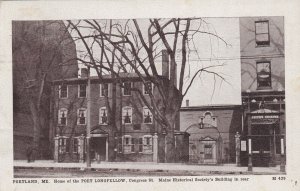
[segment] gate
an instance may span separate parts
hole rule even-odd
[[[222,149],[221,147],[222,143],[222,139],[220,133],[216,127],[206,124],[202,125],[202,129],[201,127],[200,129],[201,125],[197,124],[192,125],[186,129],[186,132],[190,134],[189,145],[189,162],[191,163],[204,164],[213,164],[222,163]]]

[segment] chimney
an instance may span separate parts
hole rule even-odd
[[[164,76],[168,78],[169,80],[169,56],[167,50],[163,49],[165,50],[162,50],[162,76]]]
[[[186,107],[189,107],[189,99],[187,99],[186,102]]]
[[[81,78],[87,78],[88,76],[88,69],[86,68],[81,68]]]

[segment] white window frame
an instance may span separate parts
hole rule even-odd
[[[133,108],[129,106],[124,106],[122,109],[122,124],[127,125],[128,124],[132,124],[133,116]],[[130,117],[130,123],[125,123],[125,119],[124,121],[125,117],[125,114],[124,116],[125,111],[124,113],[125,109],[131,109],[131,113],[129,113]]]
[[[58,111],[58,124],[61,125],[67,125],[68,121],[67,117],[68,115],[68,110],[65,108],[60,108]],[[66,124],[61,124],[61,117],[62,111],[65,111],[66,117]]]
[[[143,153],[146,154],[152,154],[153,152],[153,136],[151,135],[144,135],[143,138]],[[147,144],[147,139],[151,139],[150,140],[149,144]],[[151,149],[148,148],[150,147]]]
[[[64,85],[59,85],[59,98],[62,99],[67,99],[68,97],[68,85],[65,84],[65,85],[67,89],[66,91],[67,93],[66,97],[61,97],[61,87]]]
[[[132,91],[130,89],[130,95],[126,95],[124,94],[125,92],[125,83],[130,83],[130,88],[134,87],[133,86],[133,82],[125,82],[123,83],[122,94],[124,96],[131,96],[132,95]]]
[[[87,96],[87,85],[85,84],[78,84],[78,98],[86,98]],[[86,89],[85,87],[85,93],[86,91],[85,96],[86,97],[81,97],[80,94],[80,85],[85,85]]]
[[[102,95],[102,85],[107,84],[108,88],[107,86],[107,97],[109,97],[109,86],[110,88],[109,83],[102,83],[104,84],[100,84],[100,97],[104,97],[106,96]]]
[[[270,25],[269,27],[270,24],[268,20],[261,20],[259,21],[255,21],[255,39],[256,45],[257,47],[264,46],[270,46],[270,27],[269,29]],[[268,30],[266,34],[266,32],[260,33],[257,32],[257,24],[259,24],[260,23],[267,23],[267,30]],[[257,38],[258,35],[264,35],[262,34],[268,35],[268,40],[266,41],[258,41]],[[265,44],[258,44],[259,42],[262,43],[267,43]]]
[[[146,95],[151,95],[149,93],[147,94],[145,90],[146,90],[146,86],[143,82],[143,94]],[[151,94],[153,94],[153,83],[151,81],[147,81],[144,83],[151,83]]]
[[[143,109],[143,123],[146,124],[153,124],[153,115],[149,108],[146,106],[144,106]],[[148,110],[150,113],[151,123],[146,123],[145,120],[145,110]]]
[[[99,124],[102,125],[108,125],[108,122],[107,124],[108,120],[108,116],[107,109],[106,107],[102,107],[100,108],[99,109]],[[106,110],[107,122],[106,123],[102,123],[102,117],[101,112],[104,108]]]
[[[133,139],[131,135],[123,135],[122,140],[122,149],[124,154],[129,154],[134,153],[134,150],[132,150],[133,145],[134,147]],[[126,139],[128,139],[128,144],[126,144]]]
[[[85,108],[79,108],[77,111],[77,125],[86,125],[87,123],[87,109]],[[84,110],[85,122],[85,124],[80,124],[80,115],[79,117],[80,113],[80,110]]]

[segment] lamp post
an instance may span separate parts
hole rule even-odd
[[[91,93],[90,72],[90,68],[88,65],[88,71],[87,78],[88,82],[87,89],[87,117],[86,140],[86,147],[87,151],[86,158],[87,168],[90,168],[91,166],[90,149],[90,143],[91,133],[90,135],[91,129],[91,123],[90,125],[91,120],[90,119],[91,103],[90,104],[91,100],[89,99],[91,99],[90,95]]]

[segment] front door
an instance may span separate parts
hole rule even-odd
[[[267,125],[254,125],[252,129],[253,138],[252,139],[252,146],[253,166],[268,166],[270,161],[270,150],[271,152],[270,143],[271,140],[269,126]]]
[[[91,153],[90,151],[91,156],[91,160],[98,161],[96,162],[105,161],[106,159],[106,137],[92,137],[91,140]]]

